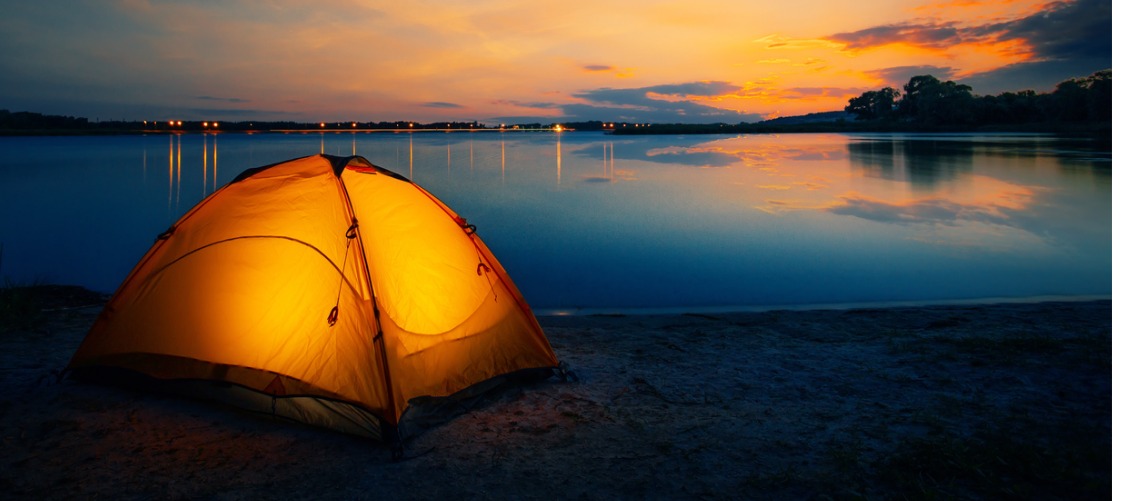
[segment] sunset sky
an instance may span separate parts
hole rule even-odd
[[[164,1],[160,0],[50,1],[0,0],[0,109],[81,116],[99,120],[137,119],[345,121],[414,120],[424,122],[448,120],[499,122],[596,120],[651,122],[740,122],[842,109],[850,97],[886,86],[900,88],[911,76],[925,74],[970,85],[978,95],[1029,89],[1047,93],[1060,81],[1112,67],[1112,9],[1111,0],[860,0],[618,2],[585,0],[550,2],[502,0],[467,2],[300,1]]]

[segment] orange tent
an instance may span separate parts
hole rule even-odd
[[[218,398],[304,422],[378,438],[397,428],[414,398],[448,396],[494,378],[533,370],[549,375],[559,362],[523,297],[471,225],[417,184],[358,157],[313,156],[248,170],[191,209],[155,242],[110,300],[68,365],[78,373],[123,369],[165,381],[208,381],[201,387]]]

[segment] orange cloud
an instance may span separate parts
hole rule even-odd
[[[918,6],[913,9],[916,14],[927,17],[932,17],[947,21],[955,21],[973,23],[990,23],[999,21],[1026,17],[1043,11],[1057,0],[946,0],[939,2],[935,2]]]
[[[765,49],[793,50],[816,49],[822,48],[831,49],[843,48],[843,43],[825,39],[795,39],[785,36],[777,34],[773,34],[758,39],[754,39],[753,43],[759,44]]]

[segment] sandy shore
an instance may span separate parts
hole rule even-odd
[[[56,378],[99,310],[58,305],[38,323],[0,334],[0,436],[3,440],[0,490],[5,498],[301,498],[476,499],[749,498],[772,499],[851,498],[1108,498],[1111,485],[1111,301],[689,315],[544,317],[540,319],[557,354],[577,372],[580,382],[549,381],[495,393],[466,413],[413,439],[404,460],[393,462],[385,445],[328,431],[286,423],[208,403]]]

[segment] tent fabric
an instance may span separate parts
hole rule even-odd
[[[197,380],[229,383],[270,398],[325,402],[300,406],[299,420],[336,428],[328,422],[357,411],[334,410],[350,405],[396,427],[413,398],[446,397],[488,379],[528,369],[557,367],[558,361],[531,310],[503,268],[469,224],[423,188],[360,157],[317,155],[248,170],[191,209],[155,242],[112,297],[71,360],[70,370],[105,367],[131,370],[161,380]]]

